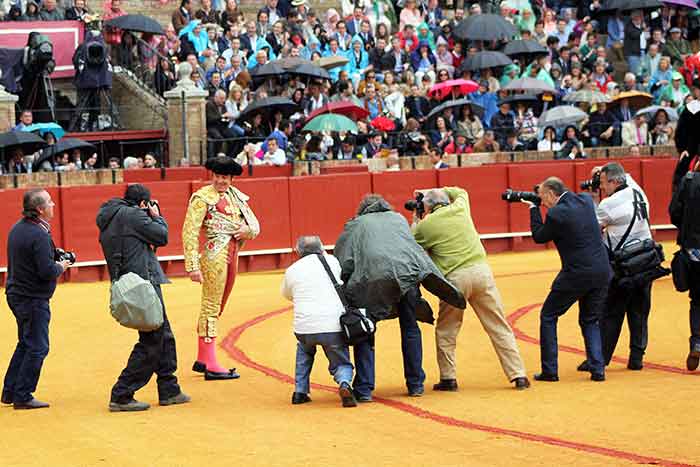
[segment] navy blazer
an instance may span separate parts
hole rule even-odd
[[[535,243],[544,243],[554,241],[561,259],[562,268],[551,286],[553,290],[585,290],[607,286],[611,280],[612,274],[608,253],[603,241],[592,198],[588,195],[565,192],[560,198],[557,204],[548,210],[545,223],[543,223],[539,207],[530,209],[532,235]]]

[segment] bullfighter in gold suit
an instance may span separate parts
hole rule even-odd
[[[216,356],[217,323],[232,289],[237,272],[238,254],[245,240],[254,239],[259,233],[260,229],[258,221],[247,203],[248,197],[232,186],[232,177],[242,174],[242,167],[231,158],[220,156],[207,161],[206,168],[213,172],[212,183],[202,188],[193,194],[190,200],[182,232],[184,249],[185,267],[192,281],[202,283],[201,309],[198,321],[198,357],[193,366],[193,371],[205,373],[205,380],[237,379],[240,375],[233,369],[227,369],[219,365]],[[200,255],[200,231],[205,233],[203,249]]]

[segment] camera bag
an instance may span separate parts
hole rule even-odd
[[[374,334],[376,330],[376,326],[373,320],[367,316],[364,310],[352,307],[347,302],[342,286],[338,283],[327,262],[322,254],[317,254],[318,257],[331,281],[338,296],[346,311],[340,316],[340,325],[346,341],[348,345],[353,345],[361,343],[370,339]]]
[[[687,252],[682,247],[675,254],[671,262],[672,277],[674,286],[678,292],[687,292],[690,288],[690,259]]]
[[[124,232],[123,223],[119,227],[119,251],[116,255],[116,261],[113,266],[112,277],[117,279],[112,282],[110,290],[110,311],[115,320],[125,327],[146,332],[150,332],[160,328],[163,324],[164,320],[163,305],[152,284],[135,273],[129,272],[119,277],[123,258],[123,238]],[[119,216],[119,212],[112,221],[114,223]]]
[[[638,190],[633,189],[634,203],[634,209],[632,219],[616,248],[612,249],[610,238],[608,234],[608,246],[611,252],[612,265],[616,280],[619,286],[626,287],[640,286],[670,274],[671,270],[661,266],[665,259],[662,245],[652,239],[638,240],[626,242],[637,219],[638,215],[649,224],[648,216],[643,196]]]

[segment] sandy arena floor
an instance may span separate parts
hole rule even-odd
[[[60,285],[52,303],[51,347],[36,396],[53,404],[49,410],[18,412],[7,406],[0,407],[0,465],[82,466],[361,465],[580,466],[654,464],[667,466],[700,464],[700,444],[695,433],[700,372],[688,375],[684,368],[688,344],[688,297],[675,292],[669,279],[661,280],[654,286],[646,369],[634,373],[625,369],[628,338],[625,329],[606,383],[594,383],[574,369],[581,360],[582,341],[574,308],[559,323],[560,383],[534,383],[530,390],[518,393],[507,383],[488,339],[472,311],[467,312],[458,347],[459,393],[436,393],[431,388],[438,378],[432,326],[423,326],[424,366],[427,376],[425,397],[418,399],[405,396],[397,321],[381,323],[377,343],[377,387],[374,403],[342,410],[322,353],[318,357],[312,380],[319,384],[312,393],[313,404],[290,406],[295,346],[288,303],[279,295],[280,273],[241,275],[220,326],[229,336],[221,341],[220,357],[239,369],[241,380],[209,382],[189,371],[196,351],[195,321],[199,302],[199,286],[181,278],[164,288],[166,304],[179,348],[179,378],[184,391],[193,396],[191,405],[158,408],[154,380],[136,396],[154,406],[149,412],[111,414],[107,410],[110,387],[121,370],[136,339],[136,333],[119,327],[107,313],[108,283]],[[538,311],[559,265],[555,251],[494,255],[490,259],[530,375],[539,370]],[[16,326],[4,300],[0,301],[0,370],[4,371],[16,339]]]

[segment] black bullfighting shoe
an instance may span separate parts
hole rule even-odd
[[[228,372],[216,372],[205,370],[205,380],[226,380],[237,379],[241,376],[237,373],[235,368],[231,368]]]

